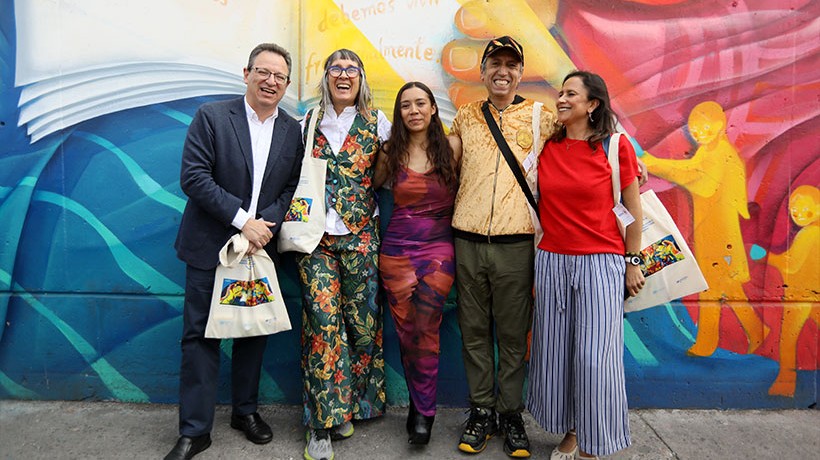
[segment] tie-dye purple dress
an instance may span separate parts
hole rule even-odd
[[[381,246],[380,273],[400,342],[402,361],[410,396],[418,411],[425,416],[435,415],[437,378],[439,358],[439,333],[444,304],[452,286],[455,273],[453,239],[451,225],[455,192],[442,184],[435,172],[420,173],[402,166],[393,185],[394,209]]]

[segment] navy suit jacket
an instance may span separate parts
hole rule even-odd
[[[247,210],[251,200],[253,170],[254,166],[248,122],[245,110],[244,99],[240,98],[204,104],[197,112],[189,128],[183,150],[180,180],[181,188],[188,198],[175,244],[178,257],[187,264],[207,271],[216,267],[220,250],[233,235],[239,232],[231,223],[240,207]],[[274,126],[271,145],[257,206],[257,217],[277,224],[271,230],[275,235],[280,227],[298,183],[304,149],[299,123],[280,108]],[[276,261],[276,237],[264,249]]]

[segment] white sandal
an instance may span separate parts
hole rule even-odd
[[[551,453],[550,460],[575,460],[575,455],[577,451],[577,446],[575,446],[571,452],[566,452],[560,451],[558,447],[556,446]]]
[[[560,451],[558,445],[553,449],[551,453],[550,460],[574,460],[576,454],[578,450],[577,440],[577,436],[574,430],[571,430],[566,433],[576,436],[576,443],[571,452],[566,452]]]

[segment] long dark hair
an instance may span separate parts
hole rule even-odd
[[[452,149],[446,138],[441,120],[438,113],[437,104],[432,92],[424,83],[413,81],[405,84],[398,91],[394,105],[393,122],[389,139],[383,147],[386,163],[386,169],[388,181],[394,181],[401,166],[407,162],[410,137],[410,133],[403,121],[401,113],[401,98],[405,90],[412,88],[418,88],[425,92],[431,105],[437,109],[432,115],[427,131],[427,157],[442,184],[454,189],[457,185],[456,167]]]
[[[586,120],[592,131],[592,135],[587,140],[591,148],[594,150],[596,145],[608,136],[615,132],[617,116],[612,109],[609,95],[607,87],[603,79],[599,75],[586,71],[579,70],[569,73],[563,80],[564,83],[571,78],[578,77],[581,81],[588,93],[587,97],[589,101],[596,100],[600,103],[591,113],[592,121]],[[562,127],[553,137],[552,140],[557,141],[563,140],[566,136],[566,127]]]

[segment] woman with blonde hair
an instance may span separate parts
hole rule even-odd
[[[390,123],[382,112],[374,108],[363,62],[354,51],[341,49],[332,53],[324,62],[324,73],[320,86],[321,98],[318,110],[309,112],[302,123],[308,127],[311,117],[318,117],[313,142],[313,156],[327,160],[325,199],[327,218],[325,233],[318,246],[312,253],[297,258],[303,293],[302,361],[304,408],[304,422],[308,429],[304,457],[308,460],[333,459],[332,441],[347,438],[353,434],[352,419],[361,420],[383,415],[385,403],[381,308],[377,300],[379,242],[377,209],[373,185],[376,155],[383,141],[389,135]]]

